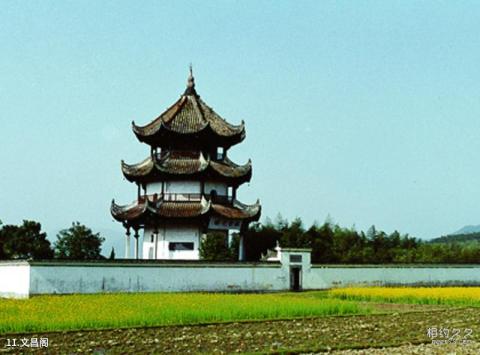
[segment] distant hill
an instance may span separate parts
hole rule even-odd
[[[470,234],[475,233],[480,233],[480,225],[468,225],[463,227],[457,231],[451,234],[452,235]]]
[[[435,238],[429,241],[429,243],[480,243],[480,231],[475,233],[453,234]]]

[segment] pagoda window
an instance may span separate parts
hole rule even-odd
[[[169,245],[169,251],[189,251],[194,250],[194,243],[192,242],[170,242]]]

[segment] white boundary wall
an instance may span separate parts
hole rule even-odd
[[[436,266],[428,265],[407,265],[403,266],[393,265],[346,266],[338,265],[325,265],[321,266],[314,266],[304,274],[304,289],[319,289],[358,286],[442,286],[456,285],[480,286],[480,265],[440,265]]]
[[[351,286],[414,285],[480,285],[480,265],[315,265],[311,266],[309,250],[301,249],[282,249],[278,261],[266,263],[211,263],[195,261],[136,261],[132,260],[71,262],[63,261],[0,261],[0,297],[25,298],[31,295],[46,294],[96,293],[113,292],[179,292],[200,291],[223,292],[274,291],[285,291],[290,289],[294,278],[292,270],[300,271],[300,285],[302,289],[324,289]]]
[[[9,262],[0,262],[0,297],[19,298],[28,298],[30,294],[30,264],[26,261],[13,261]]]
[[[192,265],[175,263],[163,264],[147,263],[143,264],[135,263],[94,263],[65,263],[61,264],[35,263],[31,265],[30,295],[41,294],[101,293],[106,292],[147,292],[232,291],[269,291],[282,290],[288,288],[283,279],[275,277],[280,269],[280,264],[245,264],[215,264],[197,263]]]

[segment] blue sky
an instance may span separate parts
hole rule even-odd
[[[184,90],[189,62],[193,62],[198,92],[204,100],[231,123],[246,122],[247,139],[229,152],[232,159],[240,164],[252,158],[254,170],[252,182],[239,190],[239,199],[249,204],[261,198],[264,218],[281,212],[288,220],[300,215],[306,223],[323,222],[328,214],[339,224],[365,229],[373,224],[389,233],[395,229],[425,239],[456,230],[466,224],[479,224],[480,80],[480,6],[479,2],[399,1],[242,1],[152,2],[102,1],[3,1],[0,16],[0,219],[5,223],[19,223],[23,219],[39,220],[48,232],[63,228],[77,220],[96,229],[122,230],[109,214],[110,200],[129,203],[136,195],[136,187],[123,179],[120,170],[120,159],[133,164],[148,155],[148,147],[138,142],[131,131],[130,121],[144,125],[174,102]]]

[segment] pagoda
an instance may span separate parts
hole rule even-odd
[[[228,150],[233,146],[243,141],[245,137],[244,121],[239,125],[232,125],[222,118],[200,98],[195,89],[195,82],[190,66],[190,73],[185,91],[177,101],[159,116],[145,126],[138,126],[132,121],[132,129],[138,140],[150,146],[150,155],[144,160],[136,164],[121,163],[122,172],[127,180],[137,185],[137,199],[129,205],[117,205],[113,199],[111,206],[111,213],[114,219],[122,223],[126,230],[125,247],[125,257],[130,258],[130,235],[134,235],[134,258],[139,259],[139,236],[143,229],[142,259],[199,259],[199,247],[202,240],[210,230],[224,234],[226,244],[233,233],[240,233],[239,260],[244,260],[244,233],[250,222],[259,220],[261,209],[259,201],[252,205],[243,204],[237,200],[237,190],[240,185],[251,180],[252,168],[250,159],[245,165],[237,165],[228,158]]]

